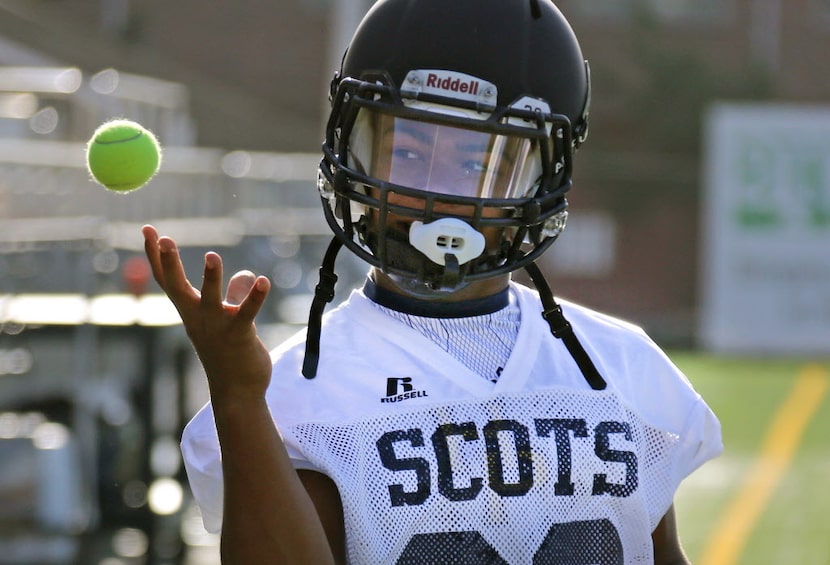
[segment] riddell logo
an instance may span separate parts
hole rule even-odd
[[[415,390],[412,381],[412,377],[393,377],[387,379],[386,396],[380,399],[382,403],[393,403],[415,398],[424,397],[428,396],[427,392]]]
[[[474,102],[487,106],[494,105],[498,98],[498,90],[496,85],[478,77],[454,71],[442,69],[414,69],[408,72],[401,85],[401,91],[409,96],[416,97],[421,94],[426,94]]]
[[[469,94],[474,96],[478,95],[479,89],[479,81],[473,79],[463,80],[459,77],[454,78],[451,76],[442,77],[434,73],[429,73],[426,82],[426,87],[442,90],[459,93]]]

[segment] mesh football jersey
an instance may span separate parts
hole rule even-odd
[[[682,479],[722,450],[719,422],[688,381],[638,327],[563,301],[563,311],[609,387],[601,391],[591,390],[564,345],[549,333],[536,292],[512,283],[520,305],[522,324],[510,357],[497,383],[488,383],[419,332],[377,310],[359,290],[325,317],[317,378],[308,381],[301,374],[304,331],[276,349],[268,403],[295,467],[316,469],[334,479],[343,503],[350,564],[542,564],[597,565],[652,562],[651,533],[667,510]],[[221,529],[222,481],[219,447],[209,404],[186,426],[182,446],[191,486],[209,531]]]

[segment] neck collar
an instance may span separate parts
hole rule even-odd
[[[399,294],[380,287],[368,277],[363,286],[363,293],[371,300],[377,304],[395,311],[415,316],[434,318],[459,318],[491,314],[506,307],[509,303],[509,288],[505,288],[496,294],[480,298],[460,301],[427,301]]]

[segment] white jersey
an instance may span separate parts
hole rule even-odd
[[[563,301],[565,315],[608,386],[604,391],[591,390],[563,343],[554,337],[543,318],[537,293],[511,282],[523,320],[511,355],[496,384],[481,378],[424,336],[374,307],[361,291],[354,291],[347,302],[325,315],[317,377],[308,381],[302,375],[304,331],[273,351],[274,367],[267,400],[295,467],[315,469],[335,480],[343,503],[350,564],[595,564],[652,563],[651,533],[667,510],[682,479],[723,449],[716,417],[675,366],[638,327]],[[182,446],[191,485],[209,531],[221,529],[222,481],[219,446],[209,404],[186,427]]]

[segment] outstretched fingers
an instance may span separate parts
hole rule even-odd
[[[256,333],[255,318],[261,309],[270,289],[270,283],[266,277],[258,277],[248,271],[239,272],[229,281],[227,294],[223,294],[223,264],[220,255],[212,251],[205,254],[203,278],[200,288],[195,288],[188,280],[174,239],[159,236],[155,227],[145,226],[142,231],[145,239],[145,251],[155,279],[179,312],[185,329],[205,370],[213,400],[251,394],[262,395],[270,382],[271,364],[269,353]]]
[[[270,283],[266,277],[258,277],[249,271],[241,271],[233,276],[229,282],[227,292],[223,298],[223,266],[221,257],[212,251],[205,254],[203,279],[201,289],[196,289],[187,278],[176,244],[170,237],[159,236],[156,229],[149,224],[141,228],[145,239],[145,252],[151,267],[155,280],[168,296],[181,314],[200,307],[206,312],[222,312],[228,306],[235,311],[237,323],[252,323],[261,308],[270,289]]]

